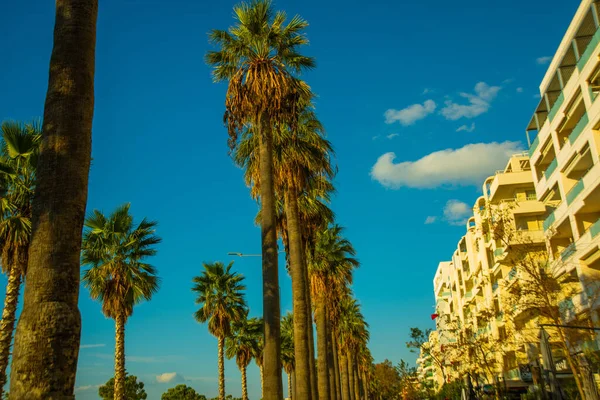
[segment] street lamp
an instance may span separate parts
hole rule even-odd
[[[260,254],[244,254],[240,252],[228,252],[227,254],[231,256],[246,257],[262,257],[262,255]],[[285,251],[278,251],[277,255],[278,254],[282,253]]]

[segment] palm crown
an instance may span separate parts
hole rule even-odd
[[[119,313],[123,312],[127,317],[132,314],[134,305],[144,300],[149,300],[159,287],[159,279],[156,275],[156,269],[144,260],[156,254],[155,245],[161,242],[160,238],[155,235],[156,222],[144,219],[136,227],[129,212],[130,204],[124,204],[108,217],[96,209],[86,220],[82,249],[82,264],[92,266],[83,275],[83,283],[90,291],[91,297],[102,302],[102,310],[107,317],[116,318]]]
[[[262,321],[256,318],[249,319],[245,318],[232,323],[232,334],[227,338],[225,343],[226,347],[226,355],[228,359],[236,357],[236,362],[239,368],[246,368],[250,363],[259,343],[259,339],[262,334]]]

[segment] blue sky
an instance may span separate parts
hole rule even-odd
[[[376,361],[416,358],[405,347],[409,326],[431,327],[432,279],[438,262],[449,258],[464,230],[463,219],[479,193],[483,177],[504,166],[507,154],[525,146],[524,130],[538,101],[538,86],[547,67],[547,57],[553,55],[577,7],[578,1],[541,0],[489,2],[475,0],[433,1],[276,0],[276,7],[304,17],[311,23],[307,33],[311,43],[303,52],[316,58],[319,67],[304,76],[318,96],[317,111],[336,150],[339,172],[333,208],[356,248],[362,265],[356,273],[354,289],[371,327],[371,349]],[[88,210],[96,208],[109,212],[121,203],[131,202],[134,215],[158,220],[163,241],[153,262],[161,272],[162,288],[152,301],[137,307],[126,328],[127,369],[146,383],[149,399],[159,399],[162,392],[182,381],[211,397],[217,394],[217,343],[204,326],[193,321],[194,297],[190,290],[192,277],[200,273],[202,261],[230,261],[227,251],[257,252],[260,244],[259,229],[252,224],[258,206],[250,199],[240,171],[227,156],[227,134],[222,125],[225,86],[213,84],[203,57],[209,47],[206,33],[213,28],[226,29],[232,22],[232,1],[154,0],[100,0],[97,41],[96,96]],[[54,13],[53,1],[0,2],[0,46],[4,60],[0,65],[0,119],[29,120],[42,115],[47,82]],[[97,399],[96,385],[104,383],[113,373],[114,322],[103,317],[99,305],[91,301],[83,288],[80,301],[83,327],[77,384],[77,399]],[[235,268],[246,276],[251,314],[258,315],[261,309],[260,259],[256,258],[235,259]],[[226,362],[227,392],[240,395],[240,375],[233,361]],[[290,279],[281,271],[282,310],[291,310]],[[259,398],[258,370],[253,364],[249,369],[250,398]]]

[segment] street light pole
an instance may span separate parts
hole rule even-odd
[[[226,254],[231,256],[246,257],[262,257],[262,255],[260,254],[244,254],[240,252],[229,252]],[[277,254],[283,253],[285,251],[279,251]]]

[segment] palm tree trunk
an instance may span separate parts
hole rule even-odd
[[[368,385],[367,380],[366,373],[363,369],[362,374],[363,394],[363,398],[366,400],[368,400],[369,397],[368,392]]]
[[[313,327],[312,300],[310,294],[310,287],[307,283],[306,289],[307,290],[308,306],[308,319],[307,323],[308,327],[309,351],[309,361],[311,381],[311,393],[313,400],[318,399],[318,381],[316,368],[315,361],[315,347]],[[308,283],[308,271],[307,273],[307,281]]]
[[[23,308],[16,332],[11,371],[10,393],[12,398],[33,400],[54,398],[73,399],[81,330],[81,318],[78,307],[80,276],[80,257],[82,230],[85,214],[91,153],[91,133],[94,104],[94,82],[96,27],[98,0],[57,0],[53,50],[51,55],[48,87],[44,111],[43,136],[37,171],[36,193],[32,205],[32,235]]]
[[[325,298],[323,293],[316,298],[316,308],[315,312],[317,333],[318,374],[318,388],[319,400],[330,400],[330,394],[329,373],[327,351],[327,320]]]
[[[125,312],[120,312],[115,320],[115,368],[114,391],[114,400],[125,400],[125,342],[124,344],[125,336]]]
[[[351,351],[347,351],[347,364],[348,370],[347,375],[348,373],[349,388],[350,400],[358,400],[355,398],[354,385],[354,359],[353,355]]]
[[[291,370],[289,373],[285,373],[287,374],[288,392],[288,396],[291,400],[293,398],[292,389],[292,375]]]
[[[286,193],[285,198],[285,209],[287,221],[287,229],[289,240],[289,257],[292,282],[294,337],[294,348],[296,379],[296,386],[297,396],[302,399],[310,400],[312,395],[311,390],[310,360],[308,333],[308,296],[306,274],[304,270],[306,266],[303,257],[302,240],[299,223],[299,218],[297,192],[292,186]]]
[[[333,359],[333,364],[334,380],[336,388],[336,400],[342,400],[342,387],[340,373],[341,373],[340,369],[339,360],[339,351],[334,329],[332,329],[331,335],[332,343],[331,348]]]
[[[4,387],[7,381],[6,369],[8,365],[10,353],[10,349],[13,337],[14,328],[20,288],[21,284],[21,269],[14,265],[9,272],[3,311],[0,323],[0,399],[4,399]]]
[[[326,312],[327,324],[327,346],[326,348],[327,352],[328,374],[330,390],[330,400],[338,400],[336,396],[337,391],[336,387],[334,366],[333,357],[333,352],[332,331],[332,327]]]
[[[352,355],[353,363],[354,385],[354,389],[355,397],[354,395],[355,400],[359,400],[361,399],[360,394],[360,386],[358,368],[358,363],[356,357],[356,355]]]
[[[240,368],[242,381],[242,400],[248,400],[247,380],[247,371],[245,366],[244,368]]]
[[[292,399],[296,399],[297,397],[296,398],[295,384],[296,380],[295,375],[295,370],[293,370],[292,373],[292,393],[291,395]]]
[[[224,365],[224,347],[225,337],[218,337],[218,361],[219,383],[219,400],[225,400],[225,388]]]
[[[283,396],[283,389],[281,371],[280,305],[279,292],[275,203],[273,175],[273,149],[271,127],[267,125],[268,121],[263,124],[258,120],[257,129],[260,134],[259,152],[260,156],[260,199],[262,207],[261,214],[263,287],[264,348],[263,353],[264,383],[263,400],[280,400]]]
[[[341,376],[342,400],[351,400],[349,379],[348,372],[348,361],[344,351],[343,350],[340,352],[339,363],[340,361]]]

